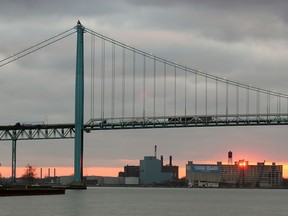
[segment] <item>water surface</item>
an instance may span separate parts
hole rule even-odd
[[[86,190],[67,190],[65,195],[26,196],[24,197],[0,197],[0,215],[3,216],[60,216],[89,216],[93,215],[102,216],[142,216],[153,215],[157,216],[182,215],[229,216],[252,215],[266,216],[288,215],[288,190],[241,189],[216,189],[158,188],[98,188],[89,188]]]

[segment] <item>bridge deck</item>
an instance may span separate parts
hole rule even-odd
[[[159,128],[182,127],[205,127],[228,126],[237,126],[270,125],[288,125],[288,114],[251,114],[249,115],[225,115],[193,116],[177,116],[155,117],[126,118],[118,118],[90,119],[84,127],[86,131],[93,130],[123,129]]]
[[[288,113],[286,114],[268,114],[232,115],[225,115],[193,116],[176,116],[154,117],[145,117],[123,118],[98,118],[89,120],[83,127],[84,131],[89,133],[92,130],[112,130],[121,129],[168,128],[193,127],[198,127],[245,126],[254,126],[277,125],[288,125]],[[18,140],[47,139],[67,139],[75,137],[75,124],[50,124],[30,125],[24,124],[26,125],[14,125],[0,126],[0,141],[17,139]]]
[[[16,140],[22,140],[43,139],[61,139],[74,138],[74,133],[75,129],[74,128],[74,124],[45,124],[33,125],[27,124],[21,125],[18,124],[14,125],[0,126],[0,141],[11,140],[15,139]]]

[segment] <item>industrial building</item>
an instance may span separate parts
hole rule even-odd
[[[162,171],[162,167],[161,160],[158,159],[154,156],[146,156],[145,155],[144,160],[140,160],[140,176],[139,174],[140,180],[140,184],[145,184],[143,185],[152,184],[158,184],[170,182],[172,181],[173,174],[168,172],[169,173],[163,173]]]
[[[143,185],[164,184],[168,184],[173,182],[177,182],[178,178],[178,166],[172,166],[172,156],[170,156],[169,164],[163,166],[163,156],[161,156],[161,161],[154,156],[144,156],[144,160],[140,160],[140,166],[130,166],[128,165],[124,167],[124,172],[119,172],[118,177],[110,177],[90,176],[85,178],[85,183],[90,186],[111,185],[115,186],[118,185],[128,185],[133,186],[141,184]],[[62,178],[62,182],[67,182],[68,179]]]
[[[164,159],[162,155],[161,157],[161,164],[162,168],[161,169],[162,173],[172,173],[172,181],[177,181],[178,179],[179,174],[178,171],[179,170],[178,166],[173,166],[172,163],[172,156],[169,156],[169,164],[165,165],[164,164]]]
[[[263,162],[259,162],[255,165],[249,165],[249,161],[240,160],[233,165],[222,165],[221,174],[221,183],[226,184],[230,184],[235,185],[241,187],[258,187],[273,188],[277,188],[282,187],[283,171],[283,165],[276,165],[274,161],[271,165],[265,165],[265,161]]]
[[[128,165],[124,167],[124,172],[119,172],[118,177],[139,177],[140,167],[138,166],[130,166]]]
[[[250,165],[248,161],[243,160],[239,160],[233,164],[222,164],[222,162],[217,162],[217,164],[194,164],[190,160],[186,166],[186,180],[189,186],[194,187],[247,187],[252,188],[256,187],[265,188],[278,188],[282,187],[283,169],[283,165],[276,165],[274,162],[270,165],[266,165],[265,162],[261,162],[254,165]]]
[[[155,151],[154,156],[146,156],[145,155],[144,160],[140,160],[140,169],[139,178],[140,184],[144,185],[159,184],[168,184],[178,180],[178,166],[173,166],[172,163],[172,156],[170,156],[169,160],[169,164],[164,166],[163,163],[163,156],[161,156],[161,160],[157,159],[157,146],[155,146]]]

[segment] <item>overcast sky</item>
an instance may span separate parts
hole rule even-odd
[[[85,27],[173,61],[208,73],[260,87],[287,93],[288,67],[287,59],[288,53],[288,17],[287,13],[288,2],[284,0],[246,0],[240,1],[218,0],[113,0],[109,1],[93,0],[74,1],[68,0],[57,1],[19,0],[0,0],[0,30],[1,38],[0,55],[1,59],[75,26],[78,18]],[[158,145],[158,155],[163,155],[168,163],[169,155],[173,155],[175,164],[182,166],[189,160],[197,162],[206,162],[227,161],[227,152],[231,150],[234,154],[234,160],[244,159],[255,162],[267,160],[288,164],[287,126],[275,126],[271,127],[244,127],[167,129],[151,130],[96,131],[90,134],[85,134],[84,166],[115,167],[122,167],[127,164],[135,165],[146,155],[153,155],[154,145]],[[50,123],[72,122],[74,118],[74,87],[76,34],[43,50],[0,68],[0,125],[14,124],[19,121],[26,122],[41,121],[46,117]],[[47,141],[19,141],[17,151],[18,166],[24,166],[28,163],[37,166],[73,166],[73,141]],[[11,142],[0,142],[1,164],[8,167],[11,163]]]

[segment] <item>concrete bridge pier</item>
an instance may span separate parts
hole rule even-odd
[[[70,189],[86,189],[86,186],[83,181],[83,133],[84,125],[83,127],[84,111],[84,36],[83,38],[85,29],[78,20],[76,28],[77,32],[77,42],[76,65],[76,69],[75,92],[75,132],[74,155],[74,180],[71,184]]]
[[[16,181],[16,143],[17,141],[15,137],[13,137],[12,142],[12,182],[15,183]]]

